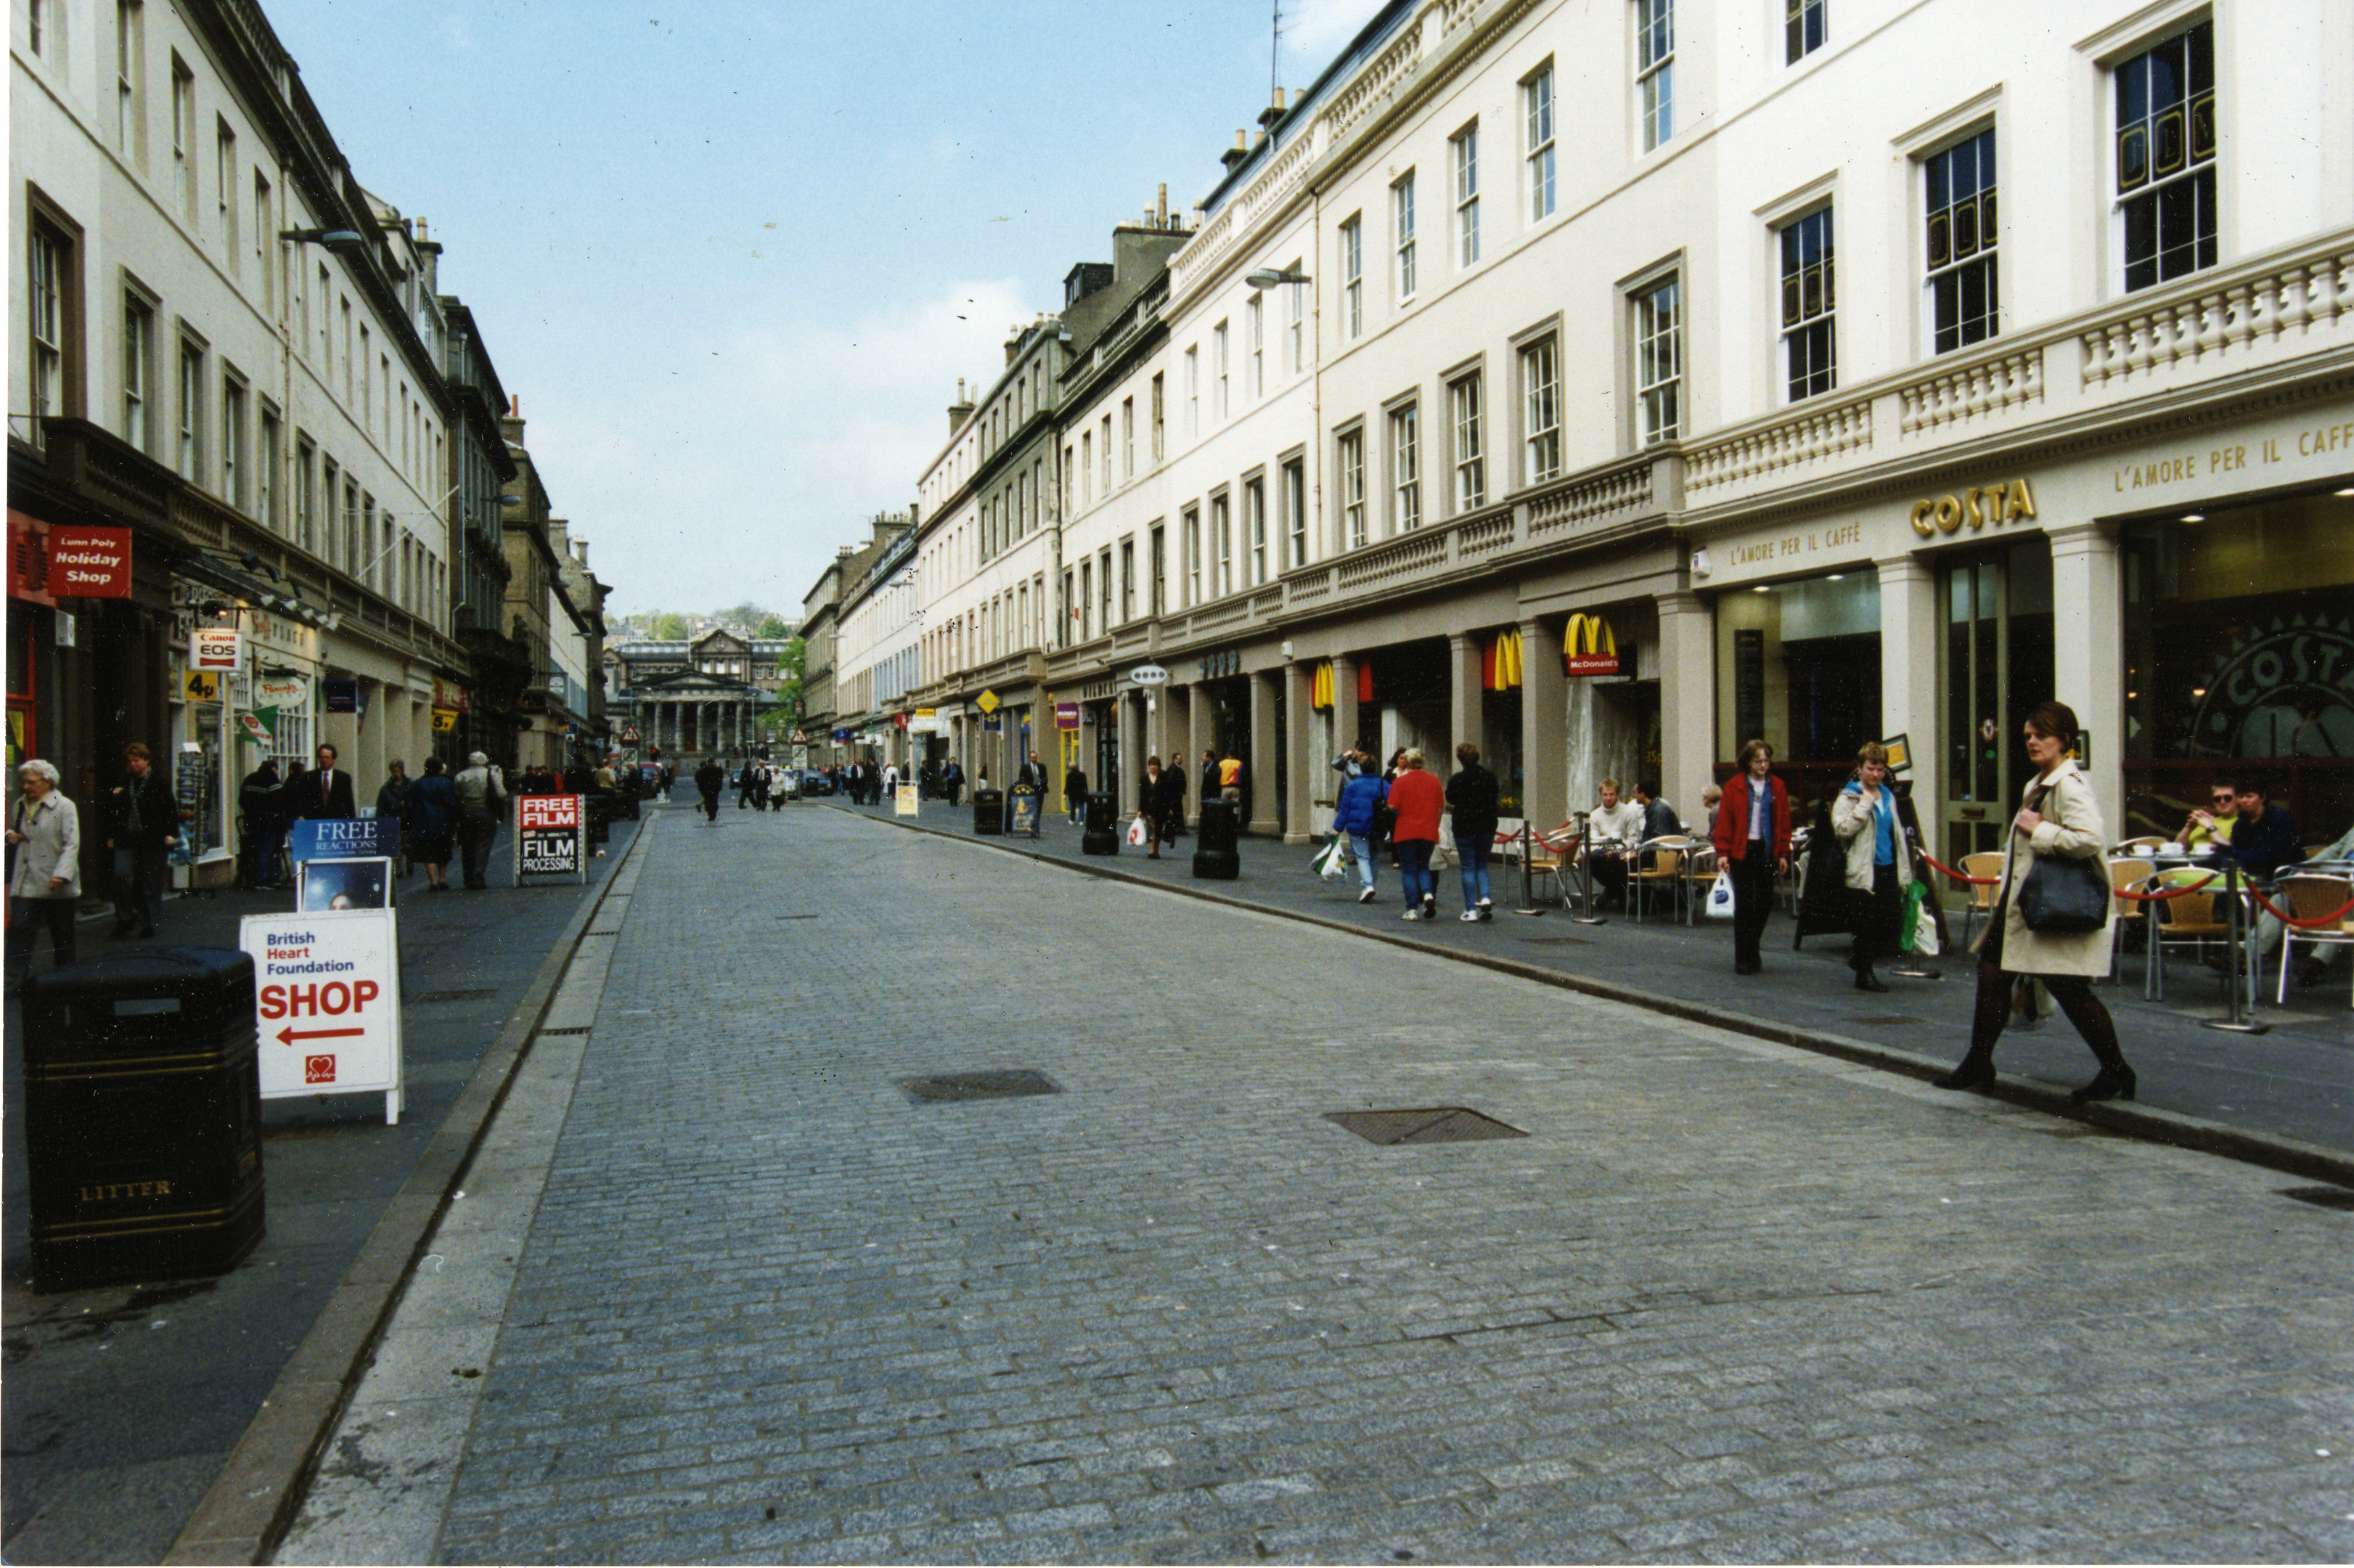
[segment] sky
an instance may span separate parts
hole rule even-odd
[[[471,305],[557,514],[569,519],[617,615],[758,603],[794,618],[824,564],[879,512],[906,510],[922,470],[945,442],[958,377],[986,385],[1002,370],[1008,329],[1059,306],[1062,278],[1076,261],[1110,260],[1111,227],[1140,217],[1166,181],[1172,212],[1189,212],[1224,173],[1217,157],[1267,103],[1273,71],[1288,90],[1308,87],[1380,6],[1381,0],[1284,0],[1279,66],[1269,1],[878,0],[831,5],[729,0],[264,0],[267,14],[357,179],[440,242],[440,288]]]

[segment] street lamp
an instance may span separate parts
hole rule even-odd
[[[1244,281],[1252,288],[1264,290],[1285,284],[1304,284],[1310,281],[1310,276],[1295,268],[1285,268],[1278,270],[1261,270],[1246,274]]]
[[[364,252],[367,245],[366,236],[355,230],[336,228],[309,228],[280,231],[280,239],[318,244],[334,254],[349,255]]]

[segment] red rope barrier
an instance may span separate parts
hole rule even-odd
[[[1924,852],[1918,852],[1919,857],[1934,868],[1955,881],[1973,885],[1991,886],[1999,885],[2000,878],[1979,878],[1972,876],[1946,866]]]
[[[2256,903],[2288,927],[2298,929],[2311,929],[2336,924],[2354,910],[2354,897],[2329,915],[2310,919],[2300,919],[2277,908],[2265,898],[2261,892],[2251,886],[2248,891]]]
[[[2180,897],[2201,889],[2219,878],[2220,874],[2209,873],[2199,882],[2170,890],[2158,893],[2138,893],[2120,888],[2115,890],[2117,897],[2138,902],[2158,902]]]

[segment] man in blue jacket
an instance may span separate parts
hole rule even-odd
[[[1335,810],[1334,830],[1348,833],[1362,880],[1361,904],[1376,901],[1374,836],[1378,813],[1386,798],[1387,787],[1378,771],[1372,767],[1369,758],[1359,757],[1359,770],[1343,784]]]
[[[2234,780],[2238,812],[2231,826],[2229,842],[2232,855],[2239,861],[2245,875],[2268,881],[2283,870],[2303,863],[2302,837],[2286,809],[2267,803],[2265,785],[2251,776]]]

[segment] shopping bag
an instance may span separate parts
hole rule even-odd
[[[1720,869],[1705,900],[1705,914],[1708,917],[1720,919],[1730,918],[1734,915],[1735,902],[1734,885],[1728,870]]]
[[[1908,905],[1911,915],[1911,950],[1921,956],[1936,956],[1940,950],[1936,924],[1933,913],[1925,895],[1910,899]],[[1923,890],[1923,884],[1916,882],[1910,885],[1914,890]]]
[[[1899,923],[1899,951],[1906,953],[1914,952],[1917,938],[1918,920],[1924,898],[1925,885],[1916,879],[1906,885],[1903,895],[1903,910]]]
[[[1311,868],[1325,881],[1340,880],[1346,874],[1351,860],[1347,838],[1336,832],[1311,862]]]
[[[1451,839],[1443,837],[1434,844],[1430,861],[1430,868],[1435,871],[1453,868],[1458,864],[1458,857]]]
[[[1145,817],[1139,813],[1132,821],[1127,834],[1127,842],[1130,846],[1142,847],[1147,844],[1149,836]]]

